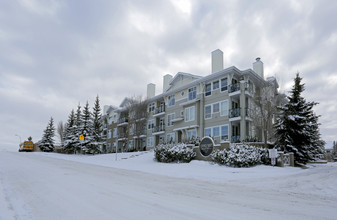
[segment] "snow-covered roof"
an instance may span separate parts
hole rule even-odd
[[[196,78],[195,80],[191,82],[176,88],[170,89],[163,93],[153,97],[149,99],[149,101],[153,101],[175,93],[181,90],[189,88],[203,82],[203,83],[207,83],[212,81],[222,76],[228,75],[229,73],[233,73],[233,74],[238,76],[249,75],[250,80],[252,81],[259,86],[266,85],[267,82],[251,69],[244,70],[242,71],[235,67],[236,66],[232,66],[230,67],[222,70],[212,74],[203,77],[187,73],[180,73],[182,72],[177,73],[175,77],[171,80],[170,84],[174,84],[175,80],[181,75]]]

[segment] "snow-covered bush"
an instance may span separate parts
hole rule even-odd
[[[196,154],[193,150],[186,146],[186,144],[160,144],[154,148],[155,157],[158,162],[163,162],[167,163],[174,162],[190,162],[196,155]]]
[[[265,165],[271,165],[271,159],[269,157],[269,152],[267,148],[257,148],[257,149],[261,156],[261,163]]]
[[[218,150],[213,152],[211,155],[213,161],[217,163],[222,164],[229,166],[236,167],[248,167],[263,163],[264,162],[268,160],[268,151],[264,149],[258,148],[253,146],[247,145],[241,144],[243,145],[236,145],[227,150],[226,149],[222,151]]]
[[[224,150],[215,150],[211,155],[212,160],[217,163],[222,164],[226,164],[227,162],[227,151],[226,149]]]

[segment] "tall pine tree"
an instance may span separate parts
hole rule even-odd
[[[87,102],[83,110],[82,115],[82,119],[81,132],[84,136],[85,138],[81,145],[83,152],[86,153],[92,154],[99,153],[99,151],[97,148],[97,146],[95,146],[92,144],[93,138],[93,124],[92,115],[90,111],[88,102]]]
[[[74,130],[75,136],[76,138],[74,139],[75,153],[81,150],[81,143],[79,139],[79,138],[82,133],[82,115],[81,108],[80,104],[79,104],[76,111],[75,118]]]
[[[46,152],[50,152],[54,151],[54,139],[53,139],[55,135],[55,129],[54,125],[53,118],[51,117],[49,122],[45,130],[41,141],[40,142],[39,146],[42,151]]]
[[[318,120],[319,116],[316,116],[312,108],[319,103],[313,102],[308,102],[300,95],[304,90],[304,84],[301,84],[302,77],[300,79],[298,72],[293,82],[295,83],[289,96],[287,97],[289,101],[284,107],[280,107],[279,116],[275,125],[276,133],[276,147],[287,152],[293,152],[294,154],[296,164],[305,164],[311,160],[315,160],[319,155],[323,153],[324,141],[322,141],[320,137]]]
[[[63,150],[67,153],[75,153],[76,151],[77,142],[78,138],[76,132],[75,118],[75,114],[74,110],[72,110],[68,118],[68,120],[66,124],[65,134],[64,135]]]
[[[103,148],[106,149],[105,146],[105,142],[103,134],[103,125],[101,117],[102,117],[101,112],[100,104],[98,95],[97,95],[93,109],[93,114],[92,112],[93,118],[93,138],[92,142],[93,148],[97,151],[94,153],[100,153]]]

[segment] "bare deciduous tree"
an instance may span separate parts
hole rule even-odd
[[[62,121],[60,121],[57,126],[57,133],[59,137],[61,144],[62,145],[64,141],[65,127],[65,126]]]
[[[274,81],[269,81],[267,85],[256,92],[253,99],[252,108],[253,109],[252,113],[253,123],[255,127],[262,131],[262,140],[265,146],[267,146],[268,141],[274,141],[274,136],[273,123],[274,117],[277,112],[277,106],[284,103],[285,95],[277,93],[277,88]]]
[[[142,135],[145,135],[144,130],[145,132],[148,115],[147,108],[148,101],[143,100],[141,96],[137,97],[134,97],[126,99],[126,103],[124,103],[124,107],[120,112],[119,122],[127,122],[125,126],[118,126],[117,130],[120,138],[122,139],[122,151],[127,151],[127,146],[129,142],[129,137],[133,136],[134,140],[134,150],[140,150],[142,141]]]

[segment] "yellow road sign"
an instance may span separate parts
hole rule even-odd
[[[79,137],[80,140],[84,140],[84,135],[82,133]]]

